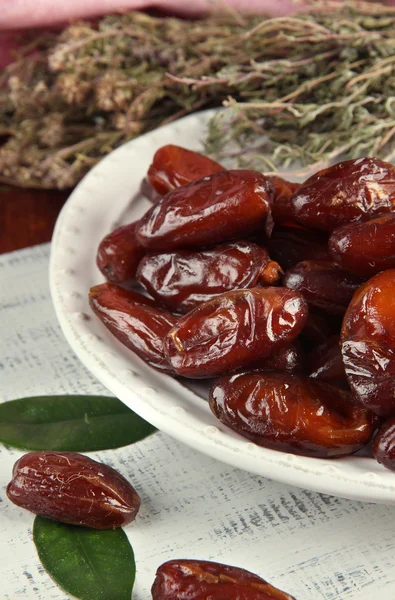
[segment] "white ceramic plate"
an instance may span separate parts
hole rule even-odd
[[[96,248],[103,236],[119,225],[131,221],[140,216],[150,204],[145,198],[137,197],[141,179],[146,173],[155,151],[162,145],[172,143],[199,150],[210,111],[206,111],[185,118],[140,137],[115,150],[93,168],[73,192],[59,216],[53,239],[50,269],[50,282],[53,301],[59,321],[67,340],[86,367],[114,394],[133,410],[160,429],[197,450],[236,467],[282,482],[348,498],[384,503],[395,503],[395,474],[385,469],[370,457],[358,456],[327,460],[302,457],[258,447],[224,427],[212,416],[205,398],[204,386],[193,385],[194,391],[168,376],[159,373],[146,365],[130,351],[121,345],[91,313],[87,298],[89,287],[104,280],[95,263]]]

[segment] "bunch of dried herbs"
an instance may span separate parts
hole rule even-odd
[[[199,109],[223,104],[232,107],[226,117],[212,120],[206,149],[221,157],[235,155],[241,164],[272,171],[303,165],[315,169],[340,155],[351,157],[370,154],[390,160],[395,147],[395,9],[373,3],[351,0],[340,5],[330,1],[314,3],[307,12],[284,18],[241,17],[229,14],[193,22],[173,18],[159,19],[141,13],[107,16],[95,24],[79,23],[70,26],[60,34],[44,36],[27,44],[15,61],[0,76],[0,181],[17,185],[50,188],[71,188],[103,156],[122,143],[162,124]]]

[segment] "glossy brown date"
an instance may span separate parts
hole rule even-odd
[[[140,245],[136,238],[136,228],[138,221],[121,227],[106,236],[102,241],[99,246],[97,254],[97,265],[100,270],[107,280],[115,283],[127,285],[132,283],[135,277],[138,265],[145,253],[145,249]]]
[[[218,163],[199,153],[174,145],[169,144],[162,147],[155,153],[152,163],[149,168],[147,178],[149,182],[159,194],[164,195],[174,189],[186,184],[217,172],[224,171],[224,168]]]
[[[379,415],[388,416],[395,413],[395,270],[388,270],[376,275],[363,285],[355,294],[345,314],[342,327],[341,340],[343,360],[349,385],[359,402]]]
[[[271,208],[273,193],[273,186],[269,179],[257,172],[244,170],[233,170],[220,172],[191,183],[174,190],[159,200],[143,217],[137,230],[137,239],[146,249],[169,250],[182,247],[187,248],[204,246],[242,237],[264,226],[269,233],[272,227]]]
[[[263,370],[296,373],[303,372],[305,365],[306,358],[303,349],[297,339],[293,343],[281,349],[275,353],[259,361],[248,367],[249,370]]]
[[[210,407],[213,413],[222,423],[260,446],[307,456],[324,457],[335,457],[354,453],[368,443],[373,433],[373,418],[370,412],[354,402],[351,394],[332,386],[298,375],[286,373],[248,373],[223,377],[215,382],[210,392]]]
[[[213,562],[198,560],[179,559],[169,561],[161,565],[157,571],[154,583],[151,590],[153,600],[295,600],[292,596],[276,588],[257,575],[243,569]]]
[[[310,230],[305,228],[291,227],[274,227],[271,237],[266,240],[265,244],[272,258],[278,262],[284,270],[290,269],[300,262],[307,260],[321,261],[330,260],[327,244],[327,235],[321,231]]]
[[[301,184],[288,181],[278,176],[271,176],[270,178],[274,186],[275,191],[272,212],[273,219],[275,224],[280,224],[294,221],[291,208],[291,198],[300,188]]]
[[[306,302],[300,294],[284,288],[255,288],[230,292],[202,304],[180,319],[167,336],[164,343],[166,355],[174,371],[179,375],[194,378],[208,378],[235,370],[254,363],[281,349],[295,339],[302,329],[306,321],[308,310]]]
[[[167,372],[172,372],[167,360],[164,355],[163,344],[163,339],[177,321],[176,317],[165,311],[156,308],[154,301],[135,292],[126,290],[114,284],[104,283],[91,288],[89,295],[90,306],[103,323],[119,341],[134,352],[148,364],[160,370]]]
[[[334,385],[343,389],[349,389],[348,386],[340,346],[340,335],[336,335],[331,338],[325,343],[314,349],[308,358],[308,372],[310,377]]]
[[[237,289],[253,287],[257,285],[273,285],[277,283],[282,272],[278,264],[270,260],[267,251],[251,242],[241,241],[222,245],[202,251],[176,250],[172,252],[149,254],[142,259],[138,268],[137,279],[140,283],[156,301],[173,312],[187,312],[202,303],[212,299],[220,294]]]
[[[123,526],[135,519],[140,506],[140,499],[134,488],[122,475],[112,468],[82,455],[71,452],[40,451],[26,454],[14,464],[12,481],[7,485],[7,496],[15,504],[32,512],[57,521],[99,529],[110,529]]]
[[[387,468],[395,471],[395,416],[392,416],[383,424],[373,439],[372,447],[373,455],[378,462]]]
[[[283,279],[283,285],[291,289],[299,291],[305,298],[310,305],[332,314],[343,314],[347,307],[355,291],[361,286],[365,279],[355,275],[328,261],[315,261],[312,260],[299,263],[294,267],[286,272]]]
[[[332,231],[341,225],[354,220],[366,220],[382,213],[388,213],[395,210],[395,167],[391,164],[376,158],[360,158],[339,163],[317,173],[308,179],[293,196],[291,202],[291,212],[296,221],[307,227]]]
[[[343,267],[362,276],[371,276],[381,271],[395,267],[395,214],[388,214],[366,222],[349,223],[334,231],[329,239],[329,250],[333,260]]]

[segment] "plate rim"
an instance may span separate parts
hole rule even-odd
[[[114,353],[114,345],[118,348],[118,342],[110,336],[101,323],[100,336],[92,332],[91,324],[95,322],[88,312],[67,309],[70,303],[78,307],[82,296],[78,290],[69,292],[75,271],[76,252],[66,252],[63,239],[67,230],[67,239],[73,239],[81,234],[81,230],[73,224],[78,216],[84,213],[84,207],[80,200],[87,194],[91,194],[106,172],[110,173],[127,159],[133,151],[151,143],[156,138],[162,146],[165,135],[174,136],[184,128],[201,131],[209,119],[218,109],[210,109],[187,116],[149,132],[122,145],[107,155],[93,167],[75,188],[64,205],[56,222],[51,245],[49,272],[50,293],[58,322],[67,341],[81,362],[106,388],[133,410],[159,429],[200,452],[230,465],[282,483],[340,497],[368,502],[395,504],[395,477],[393,485],[382,480],[390,478],[387,473],[364,472],[359,478],[346,476],[337,462],[345,459],[321,459],[299,456],[260,447],[232,432],[215,420],[211,424],[205,425],[184,407],[176,404],[166,410],[162,407],[163,389],[157,390],[138,372],[142,370],[139,359],[132,354],[130,361],[134,368],[124,369],[122,376],[102,360],[107,352],[109,363],[115,356],[115,362],[120,353]],[[152,378],[171,390],[172,386],[164,385],[164,378],[170,377],[152,370]],[[362,457],[348,456],[346,461],[359,461]],[[139,174],[138,183],[142,180]]]

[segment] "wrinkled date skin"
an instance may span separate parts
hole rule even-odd
[[[199,153],[174,145],[165,145],[155,153],[152,164],[149,168],[147,178],[149,182],[152,186],[159,194],[164,195],[170,191],[181,186],[215,173],[226,170],[220,164]]]
[[[291,198],[300,188],[301,184],[288,181],[278,176],[272,176],[270,178],[274,186],[275,192],[274,201],[272,211],[273,219],[275,224],[285,223],[294,221],[291,208]]]
[[[226,373],[251,364],[268,356],[279,350],[295,339],[304,326],[308,312],[307,304],[300,294],[284,288],[255,288],[230,292],[200,305],[188,314],[180,318],[176,326],[169,332],[164,343],[166,355],[174,371],[179,375],[192,378],[207,378]]]
[[[153,301],[135,292],[126,290],[114,284],[104,283],[91,288],[89,296],[90,306],[102,322],[119,341],[133,351],[148,364],[160,370],[167,372],[172,372],[167,360],[164,355],[163,344],[163,339],[177,321],[176,317],[165,311],[156,308]]]
[[[299,291],[311,305],[332,314],[343,314],[345,311],[355,291],[361,286],[365,279],[355,275],[345,270],[331,262],[323,261],[314,261],[312,260],[299,263],[293,268],[287,271],[283,279],[283,285],[291,289]]]
[[[173,312],[185,313],[202,303],[212,299],[220,294],[237,289],[253,287],[257,285],[273,285],[277,283],[282,272],[278,264],[270,260],[266,250],[251,242],[241,241],[222,245],[202,251],[176,250],[172,252],[146,255],[140,263],[137,274],[137,279],[144,288],[161,304]]]
[[[347,379],[351,389],[361,404],[382,416],[388,416],[395,413],[395,270],[387,270],[374,276],[357,291],[352,300],[344,317],[341,336],[341,346]]]
[[[57,521],[99,529],[110,529],[123,526],[135,519],[140,506],[140,499],[134,488],[122,475],[112,468],[80,454],[69,452],[40,451],[26,454],[14,464],[13,477],[7,488],[8,498],[15,504],[34,513]]]
[[[259,361],[250,367],[248,368],[251,369],[297,373],[305,371],[304,370],[306,358],[303,349],[297,339],[291,344],[281,349],[277,352]]]
[[[387,468],[395,471],[395,415],[386,421],[379,430],[373,440],[372,447],[373,455],[378,462]]]
[[[308,358],[308,372],[310,377],[334,385],[343,389],[349,389],[347,382],[340,346],[340,335],[336,335],[315,349]]]
[[[145,249],[139,244],[136,238],[136,227],[139,222],[136,222],[120,227],[106,236],[102,241],[99,246],[97,254],[97,265],[100,270],[107,280],[118,284],[129,285],[134,281],[138,265],[145,253]]]
[[[329,250],[333,260],[343,267],[362,276],[372,276],[381,271],[395,267],[395,214],[388,214],[367,222],[359,222],[347,224],[333,232],[329,239]]]
[[[155,580],[151,591],[153,600],[296,600],[292,596],[272,586],[259,576],[240,568],[207,561],[181,559],[169,561],[161,565],[157,571]]]
[[[273,193],[273,184],[259,172],[243,170],[233,170],[220,172],[191,183],[174,190],[162,198],[142,217],[137,232],[138,240],[144,247],[155,250],[170,250],[180,248],[200,247],[242,237],[264,226],[270,234],[272,228],[271,209]]]
[[[325,233],[297,227],[275,227],[270,238],[267,239],[266,246],[272,258],[278,262],[284,270],[290,269],[298,263],[307,260],[323,261],[330,260],[327,244],[327,237]]]
[[[291,211],[294,219],[307,227],[332,231],[339,226],[354,220],[366,220],[382,213],[388,213],[395,210],[395,167],[391,164],[376,158],[362,158],[342,162],[318,172],[307,180],[293,196],[291,202]]]
[[[298,375],[286,373],[249,373],[224,377],[215,382],[210,393],[210,407],[214,415],[223,423],[241,435],[251,440],[260,446],[307,456],[323,457],[335,457],[354,453],[368,443],[373,433],[373,417],[371,413],[354,402],[350,393],[329,385]]]

